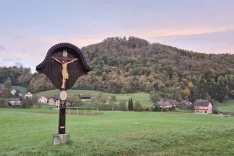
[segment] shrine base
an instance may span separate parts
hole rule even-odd
[[[69,134],[54,134],[53,137],[52,143],[53,145],[64,144],[68,144],[70,139],[70,138]]]

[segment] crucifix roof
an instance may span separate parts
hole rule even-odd
[[[79,48],[72,44],[68,43],[59,43],[55,45],[49,49],[45,58],[42,63],[40,63],[37,67],[36,65],[36,69],[37,71],[44,67],[49,59],[51,58],[51,54],[57,49],[62,48],[69,48],[73,50],[79,55],[81,60],[80,60],[84,68],[87,72],[91,71],[91,69],[87,63],[83,53]],[[66,60],[69,60],[69,58],[66,58]]]

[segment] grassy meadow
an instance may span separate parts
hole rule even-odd
[[[24,94],[23,95],[27,93],[27,88],[19,86],[12,86],[12,89],[17,89],[21,92],[20,93]]]
[[[52,139],[52,134],[57,132],[58,114],[51,114],[37,113],[41,111],[48,111],[48,109],[5,109],[0,109],[0,155],[13,155],[17,156],[34,155],[32,156],[41,155],[59,156],[66,155],[74,156],[85,155],[111,155],[164,155],[171,156],[184,155],[189,156],[196,155],[223,155],[228,156],[234,155],[234,117],[228,118],[221,118],[220,116],[208,115],[198,115],[185,113],[181,113],[129,112],[105,112],[101,115],[67,115],[67,131],[71,137],[71,141],[69,145],[51,145]]]
[[[226,101],[223,103],[216,102],[215,104],[216,104],[219,111],[224,112],[234,112],[234,100],[228,100],[230,101]]]

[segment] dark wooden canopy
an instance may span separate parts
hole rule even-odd
[[[69,78],[66,82],[66,90],[71,88],[79,77],[88,73],[91,69],[88,65],[84,56],[84,55],[80,49],[74,45],[69,43],[60,43],[55,45],[49,49],[45,58],[43,62],[36,66],[36,70],[40,73],[42,73],[46,75],[57,89],[61,89],[62,79],[62,68],[61,64],[55,61],[52,57],[54,57],[62,61],[69,61],[74,59],[76,58],[79,60],[67,65],[69,66],[68,67]],[[67,50],[67,57],[63,57],[63,50]]]

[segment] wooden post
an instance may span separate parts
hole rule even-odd
[[[62,100],[60,100],[59,116],[59,120],[58,133],[61,134],[65,134],[65,127],[66,113],[66,101]]]
[[[69,115],[70,113],[70,107],[69,109]]]
[[[92,109],[92,116],[93,114],[93,107]]]
[[[78,114],[78,107],[77,109],[77,116]]]
[[[85,116],[86,114],[86,108],[85,110]]]

